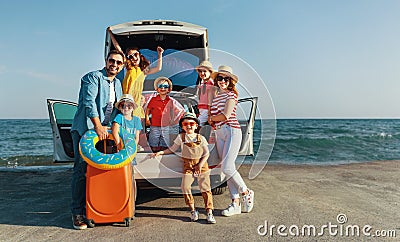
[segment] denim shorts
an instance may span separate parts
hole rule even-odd
[[[150,126],[150,131],[148,139],[149,146],[154,147],[162,146],[163,147],[170,147],[170,146],[173,141],[172,139],[171,141],[171,137],[177,137],[175,136],[179,134],[179,125],[175,125],[171,126],[163,127],[154,126]]]

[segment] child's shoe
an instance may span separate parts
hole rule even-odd
[[[244,195],[243,194],[242,200],[243,198],[243,212],[247,213],[251,211],[253,209],[254,203],[254,191],[252,190],[248,190],[248,194]]]
[[[241,212],[241,206],[236,204],[235,202],[232,202],[226,209],[222,211],[222,215],[225,216],[229,217],[230,216],[238,214],[242,213]]]
[[[207,216],[207,223],[211,224],[215,224],[216,222],[216,221],[212,213],[208,213]]]
[[[195,211],[191,211],[191,221],[194,222],[198,220],[199,218],[199,214],[197,210],[193,210]]]

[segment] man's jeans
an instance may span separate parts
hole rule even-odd
[[[71,188],[72,193],[71,212],[74,215],[85,215],[86,213],[85,204],[86,206],[86,170],[87,164],[82,158],[79,152],[79,142],[81,137],[77,131],[72,131],[71,133],[72,137],[74,154],[74,163]]]

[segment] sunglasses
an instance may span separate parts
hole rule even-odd
[[[225,82],[228,82],[232,80],[232,78],[227,76],[224,77],[219,75],[216,77],[216,80],[219,82],[223,82],[221,81]]]
[[[109,64],[118,64],[116,65],[120,66],[124,63],[122,61],[116,60],[111,58],[109,59],[108,60]]]
[[[134,58],[134,57],[138,57],[137,58],[141,55],[140,54],[139,52],[134,52],[136,53],[133,53],[129,55],[126,56],[126,58],[130,60]]]
[[[130,109],[134,107],[134,105],[132,104],[120,104],[119,107],[123,109],[127,108]]]
[[[182,126],[190,126],[188,125],[193,126],[197,124],[195,121],[189,121],[187,122],[182,122]]]
[[[168,89],[170,87],[169,84],[158,84],[157,87],[161,89],[163,88]]]

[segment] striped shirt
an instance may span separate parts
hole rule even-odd
[[[211,115],[214,116],[219,114],[223,114],[226,102],[229,99],[234,99],[236,104],[239,103],[238,102],[238,98],[236,94],[234,92],[230,91],[231,92],[224,93],[220,93],[213,99],[211,107]],[[216,127],[226,124],[232,127],[232,128],[236,128],[240,129],[240,125],[237,119],[236,112],[237,105],[235,105],[233,111],[228,119],[224,121],[216,122],[215,123]]]

